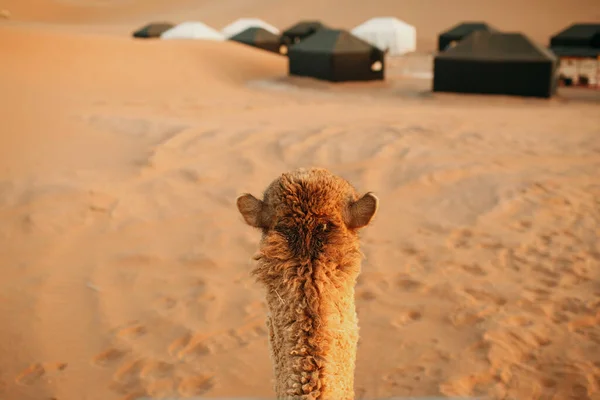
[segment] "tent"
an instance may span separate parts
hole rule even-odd
[[[385,51],[388,51],[390,55],[401,55],[416,50],[416,28],[394,17],[375,17],[352,29],[351,33],[371,44]]]
[[[160,35],[161,39],[191,39],[214,40],[220,41],[224,40],[223,35],[214,29],[200,22],[184,22],[164,32]]]
[[[327,29],[327,27],[318,21],[301,21],[285,30],[281,36],[281,40],[282,44],[291,45],[297,43],[318,31],[322,29]]]
[[[260,27],[250,27],[227,40],[229,40],[276,53],[280,54],[280,47],[279,36],[276,35]]]
[[[175,25],[167,22],[154,22],[148,24],[137,30],[133,33],[133,37],[138,38],[159,38],[162,33],[172,28]]]
[[[557,84],[558,60],[549,50],[535,43],[523,34],[517,33],[508,33],[479,31],[473,33],[453,47],[436,55],[434,59],[434,68],[433,91],[438,92],[447,92],[512,95],[542,97],[551,97],[555,92]]]
[[[596,58],[600,56],[600,24],[574,24],[552,36],[550,40],[550,49],[556,54],[561,57],[569,57]]]
[[[272,25],[260,19],[256,18],[240,18],[226,26],[220,31],[226,38],[230,38],[236,35],[249,28],[256,27],[261,28],[275,35],[279,35],[279,29]]]
[[[288,55],[289,61],[289,75],[310,77],[334,82],[351,81],[384,80],[384,52],[359,38],[344,30],[322,29],[297,44],[290,46]]]
[[[473,32],[480,31],[496,32],[498,30],[483,22],[464,22],[453,27],[446,31],[441,33],[438,38],[438,51],[443,51],[452,46],[457,42],[463,39]]]

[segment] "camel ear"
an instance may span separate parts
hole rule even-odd
[[[358,200],[350,204],[348,211],[346,214],[346,225],[351,229],[357,229],[362,228],[369,224],[378,209],[379,200],[372,192],[367,193]]]
[[[268,223],[267,220],[266,206],[264,202],[258,199],[251,194],[247,193],[238,197],[236,200],[237,207],[242,216],[247,224],[253,227],[260,228],[266,228]]]

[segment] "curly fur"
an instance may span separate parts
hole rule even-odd
[[[265,288],[269,314],[267,318],[270,350],[274,367],[276,394],[278,398],[293,399],[354,399],[354,373],[358,332],[358,324],[354,300],[354,289],[359,272],[361,256],[357,231],[369,223],[377,210],[378,199],[369,192],[360,199],[354,188],[346,181],[321,168],[297,170],[283,174],[266,189],[262,201],[247,193],[237,199],[238,209],[248,224],[263,231],[259,251],[254,258],[258,263],[252,273]]]

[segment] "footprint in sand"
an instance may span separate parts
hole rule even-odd
[[[560,282],[556,280],[543,278],[540,278],[539,281],[542,284],[546,287],[551,289],[554,288],[558,287],[560,284]]]
[[[134,391],[129,393],[120,399],[118,400],[139,400],[148,396],[148,392],[144,390],[136,390]]]
[[[262,337],[266,337],[268,333],[267,328],[262,319],[260,319],[254,322],[232,330],[229,333],[232,337],[236,339],[239,346],[246,346],[255,340]],[[226,346],[226,348],[230,348],[233,346]]]
[[[468,229],[461,229],[451,232],[447,241],[447,247],[451,249],[464,248],[469,248],[474,235],[472,231]]]
[[[547,267],[546,267],[542,265],[535,265],[531,268],[535,271],[545,276],[546,278],[554,280],[559,279],[562,275],[558,273],[553,271]]]
[[[32,364],[20,373],[15,379],[16,383],[23,385],[30,385],[34,384],[39,381],[42,377],[48,373],[55,372],[59,372],[64,371],[67,367],[67,363],[58,362],[60,363],[48,363],[44,364],[40,363],[36,363]]]
[[[113,375],[114,381],[125,386],[135,385],[139,382],[140,376],[141,371],[144,366],[144,361],[140,359],[132,361],[128,361],[122,364]]]
[[[41,364],[37,363],[31,365],[20,373],[16,378],[16,383],[23,385],[31,385],[35,383],[45,374],[45,370]]]
[[[448,316],[448,319],[451,324],[456,327],[471,326],[476,324],[484,320],[484,317],[475,312],[473,312],[466,310],[458,310]]]
[[[507,300],[503,297],[485,290],[470,288],[465,288],[464,291],[470,297],[477,302],[492,303],[498,306],[502,306],[506,304]]]
[[[424,285],[420,282],[416,280],[410,278],[410,277],[403,276],[399,278],[398,278],[396,282],[397,286],[404,291],[416,291],[422,289]]]
[[[423,315],[421,311],[417,310],[403,310],[398,312],[396,317],[391,321],[391,325],[397,328],[403,327],[413,322],[415,322],[421,319]]]
[[[537,300],[544,300],[548,298],[552,293],[548,290],[540,288],[534,287],[530,287],[525,286],[524,290],[527,294],[533,297]]]
[[[367,301],[372,301],[376,299],[377,297],[376,293],[374,291],[366,289],[361,289],[363,290],[358,290],[356,294],[357,299]]]
[[[192,267],[195,269],[207,271],[215,270],[217,268],[217,264],[211,259],[207,257],[203,254],[194,253],[190,253],[184,255],[179,258],[180,263],[186,266]]]
[[[504,248],[504,247],[503,243],[493,238],[484,238],[481,242],[477,243],[477,247],[483,249],[496,250],[500,250]]]
[[[177,357],[181,350],[187,347],[189,343],[192,338],[192,334],[188,332],[184,335],[175,339],[171,343],[168,347],[168,354],[174,357]]]
[[[183,396],[189,397],[190,396],[196,396],[201,395],[205,393],[213,388],[215,383],[213,377],[209,375],[199,375],[182,379],[178,386],[178,393]]]
[[[148,395],[155,397],[162,398],[176,394],[175,387],[175,382],[172,376],[174,367],[172,364],[157,360],[149,360],[137,359],[139,360],[129,361],[122,364],[113,375],[113,381],[111,385],[111,389],[122,394],[127,394],[126,398],[138,399],[141,397]]]
[[[532,325],[533,323],[532,319],[522,316],[510,316],[506,318],[502,321],[508,326],[517,327],[524,327]]]
[[[191,320],[201,320],[205,323],[210,323],[216,321],[221,315],[223,307],[223,297],[215,292],[207,292],[203,293],[201,292],[186,302],[184,311],[186,319]]]
[[[109,348],[99,353],[93,357],[92,362],[94,364],[102,367],[106,367],[121,360],[127,353],[125,351],[114,348]]]
[[[141,336],[147,333],[147,328],[142,325],[138,323],[135,322],[131,324],[131,325],[121,329],[118,331],[117,336],[123,338],[136,338]]]
[[[471,396],[475,388],[480,381],[490,381],[490,375],[486,373],[478,375],[468,375],[460,377],[444,382],[439,385],[439,390],[443,395],[448,396]]]
[[[156,305],[158,309],[166,310],[170,310],[174,308],[177,304],[177,300],[169,296],[162,296],[156,300]]]
[[[170,398],[175,398],[177,394],[176,386],[176,380],[169,378],[164,378],[151,381],[147,386],[147,394],[153,398],[161,399]]]
[[[462,264],[464,265],[460,265],[460,266],[463,270],[471,275],[478,277],[486,276],[487,274],[480,266],[476,264],[472,264],[468,265],[466,264]]]
[[[166,378],[172,375],[174,369],[174,365],[163,361],[155,360],[150,360],[145,362],[141,369],[139,374],[142,379],[147,380],[155,380],[159,379]]]
[[[189,333],[173,341],[170,345],[168,349],[169,354],[181,361],[195,359],[211,353],[211,349],[206,342],[206,337],[203,335],[198,335],[194,336]]]

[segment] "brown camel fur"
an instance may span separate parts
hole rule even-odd
[[[370,192],[359,198],[354,188],[345,180],[321,168],[296,170],[282,175],[271,183],[261,201],[250,194],[244,194],[237,198],[237,206],[247,224],[263,231],[258,253],[254,257],[258,264],[252,273],[266,288],[269,313],[267,320],[270,350],[274,368],[276,396],[280,399],[319,399],[346,400],[354,398],[354,374],[358,335],[358,324],[354,299],[354,289],[359,272],[362,255],[359,249],[358,230],[368,224],[376,213],[379,199]]]

